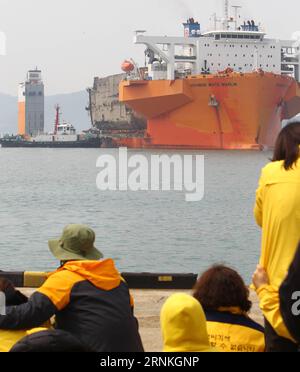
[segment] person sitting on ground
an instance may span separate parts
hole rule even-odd
[[[163,352],[209,352],[213,351],[209,343],[204,312],[199,302],[189,295],[180,293],[172,296],[165,303],[161,311],[161,323],[164,346]]]
[[[31,334],[21,339],[18,343],[14,345],[10,352],[15,353],[69,353],[74,353],[78,352],[82,353],[86,352],[84,346],[73,336],[69,333],[61,330],[56,330],[47,330]]]
[[[260,306],[267,321],[273,325],[273,334],[269,333],[269,337],[274,351],[287,352],[298,352],[300,345],[300,305],[299,301],[300,279],[300,243],[298,249],[287,276],[279,289],[271,284],[267,272],[260,264],[253,276],[253,282],[260,300]],[[299,304],[297,307],[297,299]]]
[[[138,330],[138,323],[133,313],[133,300],[130,295],[128,287],[115,267],[114,261],[110,259],[100,260],[103,256],[95,247],[95,232],[84,225],[69,225],[64,230],[60,239],[49,241],[49,247],[54,256],[61,262],[61,266],[56,272],[52,273],[42,287],[30,297],[28,303],[17,307],[7,307],[7,316],[0,316],[0,329],[16,330],[38,326],[55,315],[56,319],[56,328],[70,333],[82,343],[88,352],[143,352],[143,346]]]
[[[206,315],[208,332],[211,346],[227,352],[265,352],[264,328],[249,318],[249,314],[252,304],[249,298],[249,291],[240,275],[235,271],[222,265],[218,265],[211,268],[200,277],[194,289],[194,296],[202,305]]]
[[[0,278],[0,292],[4,294],[5,301],[5,305],[10,306],[17,306],[28,303],[28,298],[20,292],[16,290],[12,282],[5,278]],[[37,332],[42,329],[36,329],[29,331],[22,330],[16,331],[10,331],[0,330],[0,352],[9,352],[14,345],[20,340],[27,336],[31,332]]]

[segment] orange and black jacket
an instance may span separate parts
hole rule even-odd
[[[72,333],[90,352],[144,352],[138,329],[138,323],[133,314],[133,302],[127,284],[123,281],[112,260],[102,261],[79,261],[69,262],[50,276],[43,286],[30,298],[28,303],[20,306],[7,308],[7,316],[0,316],[0,329],[11,330],[20,330],[38,327],[55,315],[57,328]]]
[[[296,255],[292,264],[290,267],[289,272],[287,277],[283,283],[280,289],[280,309],[285,325],[296,342],[297,341],[300,345],[300,301],[299,303],[300,295],[300,244],[299,246]]]

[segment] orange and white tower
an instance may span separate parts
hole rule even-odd
[[[37,69],[28,72],[27,76],[27,80],[19,85],[18,110],[18,135],[27,135],[34,136],[40,134],[44,132],[44,85],[42,79],[41,71]]]

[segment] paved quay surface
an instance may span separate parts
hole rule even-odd
[[[162,351],[162,340],[160,326],[160,311],[164,303],[168,297],[175,293],[181,292],[183,291],[159,290],[132,290],[131,292],[135,301],[135,314],[139,321],[141,335],[146,352],[158,352]],[[251,299],[253,303],[253,306],[251,314],[252,319],[263,325],[263,317],[259,308],[258,299],[255,292],[251,292]],[[21,291],[28,296],[34,291],[30,289],[26,289]],[[192,293],[189,291],[185,291],[185,293]]]

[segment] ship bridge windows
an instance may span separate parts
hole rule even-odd
[[[235,34],[237,33],[233,34],[222,34],[221,37],[223,39],[240,39],[257,40],[261,39],[261,36],[259,35],[240,34]],[[219,41],[219,38],[218,39]]]
[[[296,52],[296,48],[290,47],[286,47],[282,48],[283,53],[290,54],[295,54]]]

